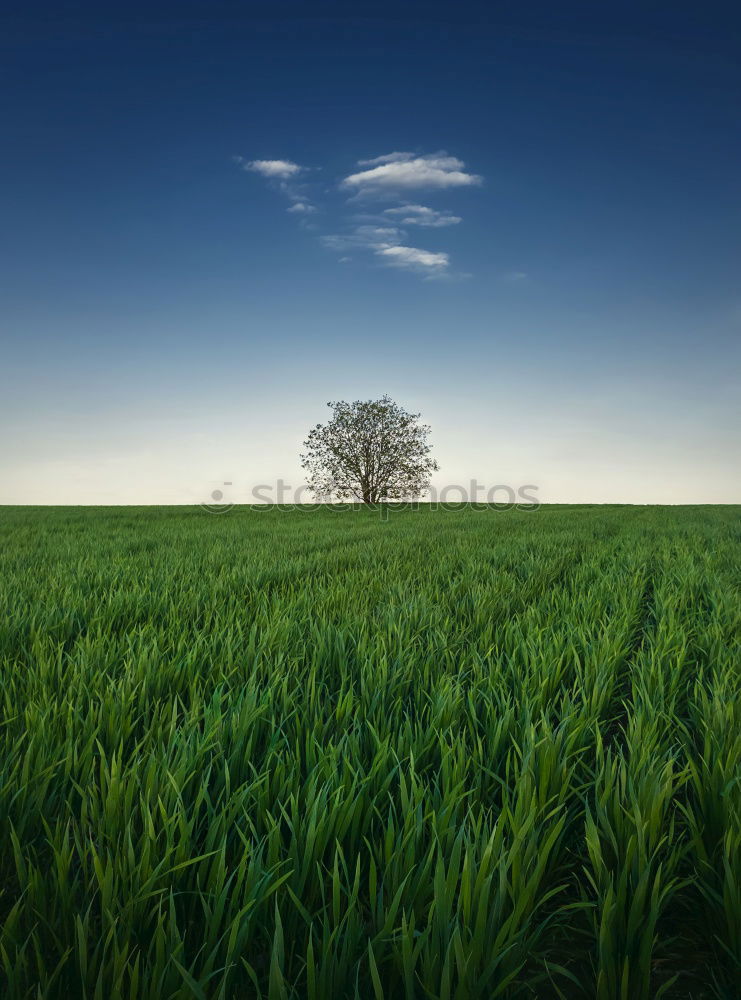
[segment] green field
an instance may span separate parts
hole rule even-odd
[[[741,974],[741,600],[741,508],[581,507],[521,511],[455,510],[310,512],[239,508],[218,516],[195,508],[1,508],[0,565],[0,992],[4,998],[258,998],[575,998],[736,997]]]

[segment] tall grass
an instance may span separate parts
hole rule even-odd
[[[483,509],[436,512],[424,508],[389,513],[236,509],[219,518],[197,509],[4,509],[0,510],[0,988],[9,1000],[75,997],[103,1000],[396,998],[595,997],[601,1000],[648,1000],[655,997],[733,998],[741,975],[741,621],[738,508],[554,508],[506,513]]]

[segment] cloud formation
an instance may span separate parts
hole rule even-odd
[[[412,247],[400,245],[380,246],[374,252],[387,263],[393,266],[424,273],[430,276],[438,276],[446,272],[449,266],[449,255],[444,252],[432,252]]]
[[[482,183],[481,177],[466,170],[463,161],[443,151],[429,154],[396,151],[356,162],[358,170],[344,177],[337,186],[328,187],[317,179],[314,170],[287,159],[246,160],[243,156],[233,158],[243,170],[260,175],[289,201],[286,211],[296,217],[302,230],[319,229],[311,217],[321,209],[324,217],[332,211],[332,198],[337,204],[338,232],[317,234],[323,247],[337,253],[341,262],[346,263],[355,257],[376,259],[388,266],[414,272],[426,278],[451,276],[449,254],[442,250],[431,250],[409,245],[413,241],[405,227],[434,230],[459,224],[463,219],[449,210],[440,210],[418,202],[409,192],[419,188],[431,191],[476,186]],[[378,206],[359,214],[349,211],[348,203],[365,200],[386,202],[385,209]],[[351,193],[346,200],[338,198],[338,192]]]
[[[427,277],[439,277],[447,272],[450,264],[449,255],[444,252],[434,252],[402,244],[405,233],[396,227],[372,225],[357,225],[350,232],[320,236],[320,241],[326,248],[344,254],[352,250],[370,251],[387,265],[394,267],[416,272]],[[350,258],[342,255],[340,262],[347,262]]]
[[[258,173],[267,178],[274,179],[288,179],[294,177],[304,169],[293,161],[276,159],[277,160],[255,160],[247,162],[242,161],[245,170],[247,170]]]
[[[481,183],[481,177],[465,172],[463,161],[442,152],[420,156],[410,153],[393,153],[378,157],[373,160],[359,161],[359,165],[369,168],[349,175],[343,179],[340,186],[361,193],[384,193],[418,188],[439,189],[477,185]]]
[[[381,164],[404,161],[412,158],[414,154],[403,152],[394,152],[392,153],[383,155],[370,159],[362,159],[357,161],[357,165],[362,166],[375,166]]]
[[[288,212],[296,214],[299,218],[304,219],[306,215],[316,213],[316,208],[307,195],[307,184],[304,176],[309,173],[308,169],[292,161],[285,159],[257,160],[248,161],[239,156],[234,158],[239,165],[246,171],[258,174],[270,182],[272,187],[281,192],[292,204],[287,208]]]
[[[345,251],[358,248],[375,249],[379,247],[399,243],[403,234],[398,228],[389,226],[358,225],[351,232],[336,234],[328,234],[320,237],[320,241],[326,248],[339,251]]]
[[[414,225],[431,228],[438,228],[457,224],[462,221],[461,217],[442,211],[438,211],[423,205],[409,204],[401,206],[385,209],[383,214],[393,216],[400,216],[400,223],[406,225]]]

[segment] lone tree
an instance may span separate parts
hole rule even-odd
[[[348,403],[343,401],[327,403],[333,414],[328,423],[315,425],[304,444],[305,451],[301,456],[309,487],[317,498],[342,501],[353,500],[369,504],[375,504],[384,501],[416,499],[429,488],[430,474],[438,468],[437,462],[429,456],[431,448],[427,440],[431,428],[419,422],[420,415],[407,412],[385,394],[381,399]]]

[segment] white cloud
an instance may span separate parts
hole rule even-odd
[[[303,168],[297,164],[287,160],[254,160],[244,164],[244,169],[258,173],[265,177],[275,179],[286,179],[292,177],[301,172]]]
[[[395,152],[370,159],[362,159],[357,161],[359,166],[375,166],[381,164],[395,162],[402,162],[414,159],[415,154],[407,152]]]
[[[379,246],[374,252],[392,266],[414,270],[431,275],[438,275],[444,273],[449,265],[449,255],[444,252],[432,252],[412,247],[397,245]]]
[[[397,242],[401,234],[397,227],[387,226],[361,225],[356,227],[355,234],[358,238],[369,242],[376,241],[380,239],[386,242]]]
[[[513,283],[525,280],[529,276],[526,272],[514,270],[506,273],[502,276],[504,280],[508,282]]]
[[[390,266],[406,269],[428,277],[440,276],[447,272],[449,265],[449,255],[444,252],[432,252],[401,244],[404,233],[396,227],[368,225],[357,225],[350,233],[320,236],[320,241],[326,248],[344,254],[339,260],[346,262],[351,259],[346,255],[348,251],[357,250],[370,251]]]
[[[401,216],[401,223],[407,225],[416,225],[424,227],[435,228],[458,224],[462,221],[461,217],[456,216],[446,212],[437,211],[426,206],[411,204],[399,207],[391,208],[384,210],[384,215]]]
[[[341,188],[354,189],[360,193],[429,188],[441,189],[481,184],[481,177],[465,172],[463,161],[443,153],[416,156],[404,153],[392,153],[360,164],[370,168],[351,174],[341,182]]]
[[[307,168],[288,160],[259,160],[247,161],[240,157],[234,157],[235,161],[245,170],[259,174],[272,183],[272,187],[287,197],[293,203],[287,208],[288,212],[300,215],[307,215],[318,211],[306,194],[307,185],[302,182]]]
[[[381,246],[396,244],[400,241],[402,233],[395,227],[387,227],[371,225],[359,225],[351,232],[343,234],[331,234],[320,237],[322,244],[329,249],[340,251],[358,248],[376,249]]]
[[[341,180],[340,188],[351,195],[348,202],[361,200],[367,196],[385,199],[387,208],[382,209],[383,202],[374,210],[361,215],[343,214],[338,232],[317,236],[322,245],[335,252],[343,263],[369,254],[389,266],[414,272],[425,278],[450,277],[450,258],[447,252],[426,250],[407,245],[411,238],[406,227],[435,229],[460,224],[461,218],[447,210],[439,210],[416,202],[414,189],[444,189],[475,186],[483,182],[481,177],[466,170],[464,162],[442,151],[430,154],[396,151],[370,159],[359,160],[355,171]],[[316,205],[317,184],[311,184],[312,170],[289,160],[279,159],[247,161],[240,157],[234,157],[242,169],[259,174],[269,182],[272,189],[283,194],[287,201],[284,210],[295,216],[302,229],[318,229],[311,217],[319,211]]]

